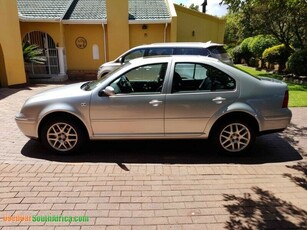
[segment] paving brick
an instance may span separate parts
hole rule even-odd
[[[139,225],[143,226],[144,224],[144,218],[133,218],[121,217],[120,221],[120,225]]]
[[[28,209],[30,205],[31,204],[21,204],[17,203],[19,204],[8,204],[6,208],[4,209],[8,211],[17,210],[28,210]]]
[[[50,210],[52,208],[53,204],[31,204],[29,208],[29,210]]]
[[[39,192],[33,191],[30,192],[30,191],[26,192],[18,192],[16,195],[16,197],[36,197],[37,196]]]
[[[101,225],[119,225],[120,223],[120,218],[116,217],[110,218],[102,218],[98,217],[96,220],[96,223],[94,224]]]
[[[92,225],[94,226],[83,226],[82,225],[81,230],[106,230],[107,226],[105,226],[99,225],[101,226],[96,226]]]
[[[109,215],[111,217],[132,217],[132,211],[130,210],[110,210]]]
[[[109,216],[109,212],[111,211],[107,210],[86,210],[86,216],[93,217],[107,217]]]
[[[170,223],[168,221],[168,218],[166,217],[153,217],[149,218],[148,217],[144,218],[144,221],[145,225],[153,225],[166,224]]]
[[[5,226],[7,227],[3,227],[2,230],[26,230],[29,228],[26,226]]]
[[[46,191],[42,192],[40,191],[37,196],[40,197],[55,197],[59,195],[61,193],[57,192],[50,192]]]
[[[73,210],[75,206],[75,204],[53,204],[52,209],[53,210]]]
[[[45,199],[44,202],[45,203],[64,203],[66,202],[68,198],[66,197],[42,197]]]
[[[22,203],[20,202],[24,199],[21,197],[16,197],[14,198],[5,198],[0,200],[0,204],[17,204]]]
[[[85,204],[81,204],[77,203],[76,205],[75,203],[75,208],[73,209],[78,210],[86,210],[97,209],[97,204],[94,203],[90,204],[89,203]]]
[[[84,204],[82,203],[88,203],[88,200],[90,200],[86,197],[81,197],[83,198],[79,197],[69,197],[67,198],[68,199],[64,198],[66,201],[66,203],[76,203],[76,204],[80,203]]]

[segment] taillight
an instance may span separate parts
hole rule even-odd
[[[286,90],[284,96],[282,107],[283,108],[287,108],[288,106],[289,97],[289,93],[288,90]]]

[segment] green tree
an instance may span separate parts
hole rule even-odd
[[[224,38],[224,42],[227,44],[231,44],[236,43],[241,40],[240,33],[240,29],[238,25],[239,23],[239,19],[238,14],[230,13],[225,16],[226,21]]]
[[[294,44],[301,48],[306,47],[307,31],[306,25],[307,11],[307,0],[265,0],[267,1],[259,0],[221,0],[221,4],[224,4],[228,5],[230,12],[237,13],[239,18],[238,25],[241,31],[242,36],[245,37],[253,36],[259,34],[273,35],[280,43],[285,44],[285,47],[290,50],[290,44]]]

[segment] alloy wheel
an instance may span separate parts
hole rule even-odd
[[[221,147],[225,149],[226,151],[231,152],[239,152],[243,150],[250,144],[251,140],[251,133],[248,127],[240,123],[232,123],[228,125],[227,125],[220,133],[219,139]]]
[[[52,125],[47,131],[47,140],[50,146],[54,149],[58,151],[65,152],[70,150],[74,148],[78,142],[78,134],[74,127],[69,124],[61,122]]]

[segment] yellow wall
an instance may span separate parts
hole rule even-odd
[[[131,24],[129,27],[130,39],[129,37],[130,43],[130,48],[140,45],[154,43],[162,43],[164,42],[165,24],[146,24],[147,28],[147,29],[143,28],[144,25],[140,24]],[[166,29],[166,41],[170,41],[170,25],[169,23]]]
[[[129,49],[129,35],[128,12],[128,0],[106,0],[107,16],[107,37],[108,45],[107,43],[108,51],[108,60],[112,60],[116,58],[121,54]]]
[[[26,83],[25,69],[24,66],[22,51],[20,32],[19,21],[18,16],[17,5],[16,1],[8,0],[0,0],[0,23],[1,27],[0,38],[0,78],[1,86],[7,86]]]
[[[104,61],[105,63],[104,56],[104,46],[103,39],[104,37],[102,25],[64,25],[65,31],[65,45],[67,62],[68,70],[96,70]],[[88,45],[83,49],[81,49],[76,46],[75,42],[78,37],[82,37],[86,39]],[[93,60],[93,56],[92,49],[94,44],[98,45],[99,49],[99,60]]]
[[[26,34],[34,31],[38,31],[42,32],[47,33],[51,36],[55,43],[56,44],[57,44],[60,46],[64,46],[63,29],[61,23],[57,22],[20,22],[21,34],[22,39],[24,38]]]
[[[199,12],[195,11],[189,9],[175,4],[175,8],[177,13],[177,25],[178,23],[177,32],[177,42],[205,42],[210,41],[218,43],[223,43],[224,39],[225,20]],[[192,35],[194,30],[194,36]]]

